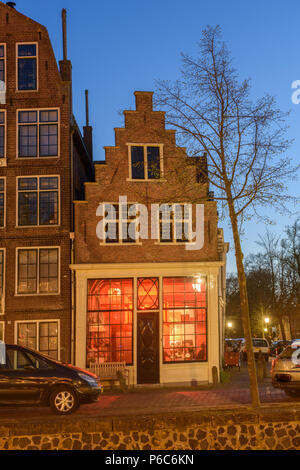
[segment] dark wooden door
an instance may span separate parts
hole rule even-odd
[[[137,329],[137,384],[155,383],[159,383],[159,331],[158,312],[143,312],[138,314]]]

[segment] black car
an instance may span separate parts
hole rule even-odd
[[[35,351],[18,345],[10,345],[2,343],[0,350],[0,404],[5,405],[31,405],[50,406],[55,413],[66,415],[74,411],[83,403],[90,403],[97,400],[101,391],[101,386],[97,376],[87,371],[77,368],[73,366],[61,363]]]

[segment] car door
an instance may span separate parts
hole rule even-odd
[[[36,365],[30,356],[16,346],[7,346],[6,351],[6,364],[0,368],[0,402],[3,404],[34,404],[39,402],[42,393],[48,381],[48,377],[44,377],[43,370],[36,367]]]

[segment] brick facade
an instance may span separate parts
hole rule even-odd
[[[71,341],[71,274],[69,268],[71,257],[71,248],[70,233],[73,229],[72,199],[82,197],[82,180],[89,181],[93,176],[92,163],[72,114],[71,63],[67,60],[61,61],[59,70],[46,28],[23,15],[14,9],[0,2],[0,43],[5,45],[6,92],[5,103],[0,104],[0,111],[6,111],[6,154],[0,167],[0,178],[4,176],[6,183],[6,208],[5,227],[0,229],[0,248],[5,250],[4,278],[5,284],[5,297],[4,315],[0,315],[0,322],[5,322],[5,341],[9,343],[16,342],[16,322],[27,320],[59,320],[60,339],[59,346],[59,358],[70,361]],[[60,184],[59,207],[59,223],[54,226],[43,226],[21,227],[17,225],[17,176],[46,176],[54,175],[59,177]],[[46,247],[60,247],[60,285],[59,294],[47,295],[16,295],[16,250],[20,247]],[[39,109],[59,109],[59,148],[57,157],[29,158],[18,158],[18,110]],[[37,45],[37,71],[38,83],[37,90],[19,92],[16,81],[17,73],[16,43],[33,43]],[[76,179],[73,174],[77,168]]]
[[[152,102],[153,92],[135,92],[136,110],[124,111],[125,127],[115,129],[115,147],[105,147],[106,157],[105,162],[95,162],[95,182],[85,183],[85,200],[75,202],[75,261],[72,267],[76,274],[76,364],[81,367],[91,367],[94,361],[107,362],[125,358],[122,350],[128,348],[126,340],[118,339],[118,335],[122,335],[122,326],[110,325],[110,334],[105,322],[114,320],[101,320],[107,313],[106,307],[101,311],[101,304],[104,300],[102,286],[117,279],[126,279],[132,282],[134,299],[126,304],[133,317],[132,358],[123,359],[129,364],[132,384],[146,383],[139,376],[140,321],[145,321],[145,328],[156,329],[157,335],[154,341],[158,351],[156,357],[158,372],[152,379],[155,383],[188,382],[192,381],[209,382],[213,380],[213,367],[219,370],[223,330],[223,305],[225,264],[227,246],[218,227],[217,206],[211,195],[205,175],[207,170],[205,156],[197,161],[188,157],[185,150],[176,145],[175,132],[165,128],[165,116],[163,112],[153,110]],[[164,314],[163,286],[167,279],[181,278],[183,283],[198,276],[205,278],[207,307],[205,328],[207,341],[204,337],[202,347],[207,349],[205,355],[201,355],[197,346],[197,326],[191,321],[194,313],[188,303],[182,304],[182,318],[188,318],[188,326],[178,325],[182,332],[189,330],[192,334],[184,339],[181,344],[192,344],[191,352],[180,350],[176,358],[177,351],[173,347],[171,359],[167,359],[166,347],[162,346],[164,339]],[[164,242],[150,237],[151,219],[151,204],[190,203],[192,207],[194,233],[196,229],[196,203],[204,206],[204,243],[201,249],[187,250],[185,244],[172,241]],[[99,222],[101,218],[97,210],[102,203],[118,204],[120,196],[126,196],[128,204],[139,203],[148,208],[148,239],[139,239],[138,243],[124,242],[109,243],[99,238]],[[140,279],[156,278],[159,291],[156,311],[148,321],[137,305],[137,286]],[[160,160],[160,173],[149,179],[149,162],[144,161],[144,178],[136,179],[131,151],[132,147],[144,148],[144,158],[148,160],[148,148],[159,148]],[[91,306],[91,282],[99,286],[99,299]],[[172,344],[176,343],[175,332],[176,326],[172,326]],[[123,286],[115,289],[123,297]],[[117,307],[110,306],[110,318]],[[98,358],[95,347],[102,349]],[[93,312],[99,310],[98,319]],[[89,363],[89,355],[95,358]],[[108,298],[113,289],[108,289]]]

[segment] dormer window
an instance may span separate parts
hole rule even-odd
[[[135,180],[154,180],[161,179],[162,175],[162,145],[146,145],[130,144],[130,179]]]
[[[17,44],[17,69],[18,75],[17,79],[18,91],[32,91],[37,90],[37,44],[27,44]]]

